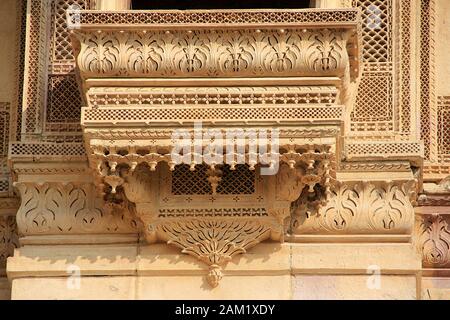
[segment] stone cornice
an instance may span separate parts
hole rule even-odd
[[[202,11],[112,12],[84,11],[69,12],[68,20],[77,57],[78,68],[83,79],[102,77],[218,77],[319,76],[336,76],[344,78],[347,72],[354,81],[359,76],[361,19],[359,10],[350,9],[334,11],[320,10],[298,10]]]

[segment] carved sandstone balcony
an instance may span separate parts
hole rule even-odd
[[[292,203],[301,197],[312,207],[323,202],[334,180],[345,120],[350,111],[351,84],[359,75],[360,12],[351,9],[340,10],[163,11],[159,12],[141,11],[105,12],[93,11],[69,12],[68,17],[86,104],[81,119],[90,164],[97,177],[97,186],[113,210],[128,210],[142,221],[148,242],[162,240],[175,245],[210,265],[209,282],[215,286],[221,277],[220,269],[231,257],[266,239],[282,240],[288,226]],[[213,151],[206,151],[215,140],[204,134],[208,128],[224,134],[232,129],[245,135],[243,146],[244,154],[226,149],[228,159],[226,165],[204,161]],[[177,166],[171,155],[175,143],[172,135],[179,128],[201,135],[200,142],[194,140],[188,143],[190,163]],[[269,139],[273,138],[272,129],[279,129],[279,149],[269,148],[263,153],[250,149],[251,130],[269,133]],[[273,166],[280,162],[276,175],[262,175],[260,169]],[[199,120],[203,126],[202,130],[192,128]]]

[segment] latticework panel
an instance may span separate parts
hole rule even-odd
[[[165,12],[150,10],[136,12],[128,14],[124,14],[119,12],[110,12],[106,13],[93,10],[88,12],[83,12],[75,17],[75,13],[71,13],[70,18],[72,23],[78,22],[85,25],[90,24],[108,24],[128,26],[141,26],[147,24],[157,25],[160,24],[183,25],[188,24],[206,24],[211,25],[230,24],[269,24],[274,25],[279,24],[283,25],[290,24],[296,25],[304,23],[306,24],[343,23],[354,21],[358,18],[358,14],[357,10],[341,9],[320,12],[316,11],[292,10],[274,11],[260,10],[235,10],[226,12],[213,10],[204,10],[195,12],[178,10],[171,12],[165,11]]]
[[[358,116],[358,121],[367,122],[375,122],[373,123],[382,122],[387,124],[387,130],[393,130],[392,124],[393,114],[392,95],[393,97],[393,81],[391,73],[368,73],[363,76],[359,88],[361,93],[357,97],[354,114]]]
[[[249,121],[279,121],[297,119],[326,120],[334,120],[339,119],[342,115],[342,108],[339,106],[316,106],[312,107],[292,106],[285,105],[277,108],[271,106],[249,107],[192,107],[179,108],[161,107],[156,107],[152,109],[88,109],[83,115],[82,122],[87,123],[93,121],[98,121],[118,123],[150,121],[167,121],[171,120],[182,121],[197,121],[201,119],[204,121],[240,121],[244,120]]]
[[[67,20],[66,11],[69,9],[76,9],[83,10],[88,9],[87,0],[54,0],[52,8],[52,55],[52,61],[64,61],[73,62],[74,57],[67,27]]]
[[[420,92],[419,96],[420,112],[420,136],[424,143],[425,155],[424,179],[438,180],[449,175],[450,162],[450,97],[446,96],[437,96],[435,81],[436,76],[435,67],[435,47],[436,25],[435,21],[436,15],[436,5],[435,0],[420,0]]]
[[[190,171],[190,166],[186,164],[181,164],[183,165],[178,165],[172,173],[172,182],[171,186],[173,195],[206,195],[212,193],[212,189],[207,179],[207,166],[201,165],[196,166],[195,171]]]
[[[363,50],[363,61],[373,63],[392,62],[392,0],[358,0],[354,2],[356,6],[362,9],[362,18],[364,22],[363,33],[363,41],[364,45]]]
[[[392,0],[354,0],[354,6],[361,8],[363,21],[363,72],[361,82],[359,88],[355,107],[351,117],[352,123],[351,127],[352,131],[390,131],[394,130],[393,89],[394,82],[393,75],[393,7]]]
[[[17,30],[18,34],[17,43],[17,62],[16,77],[17,75],[14,100],[14,104],[13,108],[15,109],[13,113],[12,120],[10,128],[11,139],[14,140],[20,141],[21,137],[22,114],[23,106],[23,97],[24,81],[25,59],[26,37],[26,27],[27,5],[28,0],[20,0],[18,7],[18,19]]]
[[[430,73],[432,69],[430,64],[431,60],[431,44],[432,39],[431,34],[431,21],[430,0],[422,0],[420,3],[420,24],[421,28],[420,39],[420,112],[421,134],[421,138],[424,142],[425,150],[425,158],[430,160],[432,139],[431,134],[433,125],[432,121],[431,98]]]
[[[7,162],[6,162],[8,151],[9,136],[10,114],[10,103],[0,103],[0,195],[9,191],[9,179],[7,173]]]
[[[236,165],[235,170],[231,170],[229,166],[227,165],[221,167],[222,175],[221,180],[217,188],[217,194],[251,194],[255,193],[255,170],[249,170],[248,165]]]
[[[80,118],[81,94],[74,75],[56,75],[49,77],[48,87],[47,116],[46,115],[47,124],[52,123],[71,123],[78,122]]]
[[[8,103],[4,103],[0,102],[0,158],[3,157],[7,156],[8,150],[9,134],[10,112],[10,104]]]
[[[450,162],[450,97],[440,97],[438,105],[438,130],[437,134],[438,146],[438,156],[439,162]]]
[[[195,167],[195,171],[191,171],[189,165],[184,164],[182,165],[178,165],[172,173],[172,182],[171,186],[173,195],[208,195],[212,194],[212,190],[210,182],[208,180],[208,166],[204,165],[198,165]],[[223,165],[225,166],[220,166],[221,178],[217,188],[217,194],[228,195],[247,195],[255,193],[255,171],[251,171],[247,165],[236,165],[235,170],[231,170],[229,165]]]
[[[66,13],[68,9],[77,9],[82,10],[89,9],[89,0],[52,0],[51,23],[51,36],[50,45],[51,49],[48,82],[48,88],[45,123],[45,132],[76,132],[80,130],[79,124],[82,100],[81,99],[81,93],[74,74],[74,55],[68,32]]]

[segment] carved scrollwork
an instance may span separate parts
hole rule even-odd
[[[310,202],[304,195],[300,198],[292,220],[292,228],[294,233],[304,234],[313,233],[318,234],[322,233],[327,234],[367,234],[372,233],[385,234],[409,234],[412,229],[414,213],[412,202],[415,186],[414,182],[400,183],[388,182],[384,183],[376,182],[359,182],[355,184],[339,183],[329,191],[326,203],[317,209],[310,206]]]
[[[6,266],[6,262],[7,258],[13,254],[15,248],[19,246],[19,241],[18,241],[16,221],[14,216],[0,216],[0,273]]]
[[[114,76],[143,76],[150,75],[155,77],[172,76],[246,76],[311,75],[318,72],[324,74],[343,75],[349,61],[346,50],[347,38],[345,31],[325,29],[312,31],[291,29],[284,30],[239,30],[223,31],[207,30],[185,31],[165,31],[146,30],[139,32],[101,32],[91,33],[75,32],[82,46],[78,57],[78,64],[83,77]]]
[[[50,235],[54,234],[87,233],[137,232],[134,228],[135,223],[129,221],[126,213],[122,212],[120,216],[108,214],[102,208],[103,200],[95,198],[94,186],[90,184],[80,184],[46,183],[42,184],[28,183],[16,183],[15,186],[19,191],[22,199],[21,204],[17,214],[17,224],[21,235],[32,235],[41,234]]]
[[[440,215],[436,214],[437,215],[426,215],[419,218],[417,222],[417,228],[416,232],[417,238],[417,246],[422,255],[423,267],[446,267],[450,266],[450,228],[447,216]]]

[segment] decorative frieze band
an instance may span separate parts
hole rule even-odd
[[[309,26],[313,25],[328,26],[338,25],[343,26],[354,26],[359,22],[360,14],[358,10],[349,8],[345,9],[340,9],[336,8],[332,10],[279,10],[273,9],[267,10],[216,10],[212,11],[208,10],[200,11],[193,10],[185,11],[167,11],[161,12],[145,11],[113,12],[102,12],[91,10],[80,11],[68,10],[68,20],[71,26],[75,28],[77,24],[83,25],[87,28],[98,28],[102,26],[117,27],[121,28],[126,27],[130,27],[134,28],[142,26],[151,26],[155,27],[159,26],[167,28],[176,26],[185,28],[187,24],[203,25],[205,27],[216,27],[221,28],[225,24],[252,26],[264,25],[279,26]]]
[[[135,105],[142,106],[165,105],[169,106],[174,105],[238,105],[242,104],[246,105],[285,104],[335,104],[338,92],[335,87],[321,86],[291,86],[289,87],[151,87],[129,88],[94,87],[89,89],[87,93],[89,106],[92,107],[108,107],[131,106]]]
[[[45,183],[19,182],[14,185],[20,193],[21,199],[21,205],[17,213],[17,220],[20,236],[35,235],[93,234],[136,233],[136,222],[125,212],[118,214],[111,214],[103,204],[103,200],[96,197],[95,189],[93,184],[83,183]]]
[[[257,30],[226,30],[220,31],[208,30],[158,31],[152,30],[120,32],[102,31],[95,32],[73,31],[80,48],[77,60],[82,78],[111,77],[234,77],[303,76],[337,76],[342,78],[351,73],[355,79],[358,74],[357,66],[350,67],[350,63],[355,64],[358,59],[349,59],[349,53],[354,54],[355,50],[350,44],[351,32],[340,29],[321,29],[309,30],[305,29]]]
[[[400,181],[392,182],[374,182],[365,181],[356,183],[337,183],[336,187],[332,188],[323,204],[319,209],[312,207],[307,197],[302,197],[296,202],[296,206],[291,223],[292,234],[303,234],[411,234],[414,223],[414,210],[413,206],[416,196],[416,185],[415,181],[404,182]]]

